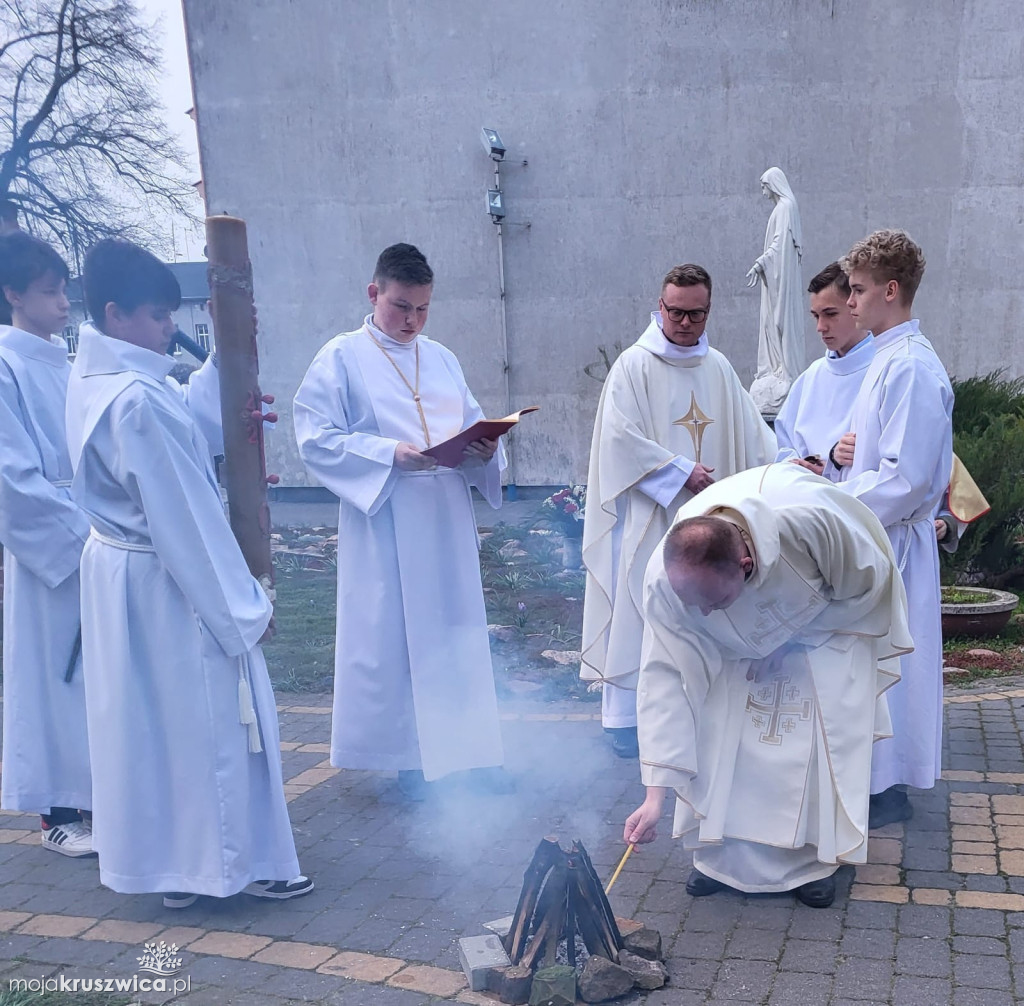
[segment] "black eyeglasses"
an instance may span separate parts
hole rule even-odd
[[[661,311],[668,316],[673,322],[678,323],[682,322],[684,318],[688,318],[691,323],[696,324],[702,323],[707,318],[710,308],[688,310],[675,307],[671,307],[665,306],[663,299],[660,303]]]

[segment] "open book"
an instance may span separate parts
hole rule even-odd
[[[451,468],[459,466],[465,459],[463,451],[470,443],[482,439],[495,439],[506,433],[518,423],[521,417],[538,409],[535,405],[518,411],[502,419],[494,420],[480,420],[450,439],[426,449],[422,453],[434,458],[440,465]]]

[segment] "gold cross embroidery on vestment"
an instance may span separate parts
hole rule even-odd
[[[691,402],[688,412],[682,417],[674,421],[672,425],[680,425],[687,429],[692,438],[696,462],[701,464],[701,456],[703,436],[708,426],[716,421],[703,412],[696,401],[695,393],[691,391]]]

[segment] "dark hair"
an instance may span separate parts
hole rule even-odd
[[[848,276],[843,270],[838,261],[834,261],[827,266],[811,279],[807,289],[809,294],[816,294],[833,286],[837,287],[838,292],[848,298],[851,292]]]
[[[180,306],[181,296],[180,286],[172,271],[148,251],[128,241],[105,238],[90,248],[85,257],[83,272],[84,299],[89,313],[95,323],[102,329],[106,305],[112,302],[128,314],[145,304],[150,304],[175,310]]]
[[[22,294],[31,283],[51,273],[66,281],[70,278],[68,267],[58,252],[45,242],[20,230],[0,237],[0,291],[4,287],[9,287]],[[11,324],[11,307],[5,296],[0,293],[0,324]]]
[[[709,297],[712,291],[712,283],[710,275],[703,267],[690,263],[686,263],[672,268],[665,276],[661,287],[662,293],[668,285],[682,287],[703,285],[707,288]]]
[[[711,568],[718,572],[733,572],[742,560],[741,540],[735,533],[735,525],[718,517],[698,516],[680,521],[671,528],[666,537],[663,554],[666,567],[677,565]]]
[[[374,270],[373,281],[382,290],[390,280],[410,286],[424,286],[433,284],[434,274],[425,257],[415,246],[405,243],[399,243],[388,247],[380,254]]]

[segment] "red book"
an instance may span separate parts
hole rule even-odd
[[[440,465],[451,468],[458,467],[465,459],[463,451],[471,443],[481,439],[496,439],[511,430],[519,421],[521,417],[539,409],[535,406],[525,408],[502,419],[494,420],[480,420],[450,439],[426,449],[422,453],[434,458]]]

